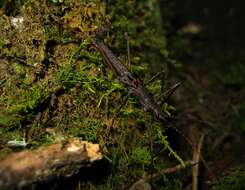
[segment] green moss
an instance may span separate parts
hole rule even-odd
[[[27,91],[22,91],[14,96],[5,97],[5,98],[3,101],[6,107],[7,108],[3,111],[7,114],[6,115],[14,114],[12,115],[21,114],[26,114],[31,113],[31,110],[33,110],[38,106],[44,102],[48,96],[48,91],[46,87],[39,84],[34,86],[29,90]]]
[[[132,153],[130,162],[133,164],[145,166],[149,166],[151,164],[152,158],[151,154],[147,147],[137,147],[135,148],[134,148]]]
[[[214,190],[230,190],[232,189],[237,190],[241,190],[245,189],[245,182],[244,184],[245,178],[245,170],[243,169],[238,169],[232,172],[228,175],[219,180],[219,182],[211,189]]]
[[[223,81],[227,84],[233,85],[244,86],[245,84],[245,78],[244,80],[245,72],[245,68],[244,64],[237,64],[233,65],[228,68],[230,70],[225,72],[228,72],[224,75],[223,76]]]
[[[19,124],[20,124],[21,120],[22,117],[20,115],[16,114],[10,114],[2,112],[0,114],[0,125],[5,126],[15,126]]]
[[[86,140],[90,142],[98,142],[99,140],[98,138],[100,137],[99,133],[100,129],[104,126],[102,126],[100,121],[93,118],[85,118],[82,122],[81,120],[80,126],[74,127],[69,128],[67,132],[69,135],[74,136],[79,136],[81,139]]]
[[[11,140],[22,140],[24,138],[24,134],[22,130],[21,131],[21,127],[18,127],[18,128],[10,133],[8,130],[9,129],[4,128],[0,128],[0,136],[3,137],[4,140],[8,139]]]
[[[168,54],[164,32],[158,28],[155,19],[159,20],[160,15],[156,13],[157,1],[145,0],[140,2],[135,0],[111,1],[102,3],[95,0],[89,1],[72,0],[58,1],[42,1],[31,0],[21,10],[24,21],[22,30],[9,26],[6,19],[1,18],[0,28],[1,36],[0,46],[3,48],[0,52],[1,57],[9,57],[1,62],[0,117],[0,125],[5,127],[0,132],[1,136],[5,141],[21,139],[25,132],[31,147],[35,147],[54,142],[58,139],[65,139],[72,136],[99,143],[108,149],[106,156],[111,163],[113,168],[109,178],[101,185],[87,183],[88,188],[106,187],[108,189],[121,189],[129,186],[128,181],[141,178],[143,173],[152,171],[151,167],[153,154],[149,148],[152,141],[163,148],[166,147],[176,158],[180,160],[179,156],[172,150],[164,134],[159,135],[158,130],[163,132],[163,127],[150,116],[146,116],[150,127],[145,126],[145,114],[138,100],[132,96],[119,112],[118,108],[123,102],[124,98],[128,91],[116,78],[114,74],[104,66],[101,57],[90,42],[95,30],[109,19],[113,25],[106,38],[107,42],[113,51],[122,55],[126,55],[126,48],[124,36],[124,32],[129,32],[132,66],[132,72],[142,77],[150,78],[146,73],[148,65],[160,63]],[[150,90],[155,93],[162,89],[161,81],[157,81],[150,85]],[[167,113],[171,110],[171,106],[165,104],[163,108]],[[125,56],[120,56],[124,65]],[[7,43],[9,39],[11,46]],[[138,19],[135,15],[139,15]]]

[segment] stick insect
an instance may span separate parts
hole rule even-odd
[[[143,107],[144,111],[148,111],[152,113],[158,120],[162,121],[166,121],[166,117],[160,107],[155,101],[148,90],[145,86],[142,80],[137,77],[130,72],[129,71],[119,60],[114,54],[105,44],[100,38],[96,37],[93,39],[93,43],[97,49],[99,51],[106,66],[112,69],[116,74],[118,79],[128,88],[129,92],[129,94],[131,94],[138,98],[140,102]]]

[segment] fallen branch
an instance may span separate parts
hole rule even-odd
[[[44,147],[34,150],[24,151],[17,153],[12,154],[2,161],[0,163],[0,190],[18,189],[22,189],[36,183],[47,182],[53,179],[60,177],[68,177],[78,172],[82,168],[89,167],[94,161],[102,159],[102,155],[99,151],[99,144],[93,144],[77,139],[71,139],[62,144],[55,144]]]

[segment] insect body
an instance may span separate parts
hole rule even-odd
[[[113,53],[104,43],[103,41],[97,38],[96,37],[93,41],[94,44],[100,53],[107,67],[111,68],[117,75],[118,79],[126,86],[128,87],[129,91],[129,93],[137,97],[139,100],[145,111],[149,111],[153,113],[156,117],[158,119],[162,121],[166,121],[165,120],[164,114],[160,107],[155,101],[143,83],[143,81],[138,78],[131,73],[119,60]]]

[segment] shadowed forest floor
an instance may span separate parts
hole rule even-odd
[[[245,153],[243,148],[244,140],[244,131],[245,127],[244,122],[244,101],[245,93],[244,88],[245,82],[244,78],[245,74],[244,55],[244,50],[243,46],[245,41],[241,34],[244,29],[240,27],[239,21],[244,17],[237,3],[227,5],[223,4],[221,8],[219,2],[213,4],[210,1],[197,3],[191,0],[186,4],[176,3],[173,9],[176,13],[175,17],[172,21],[173,25],[178,27],[177,32],[180,37],[173,37],[169,43],[179,60],[183,63],[183,67],[179,73],[179,78],[185,80],[182,86],[176,93],[173,98],[180,109],[177,125],[184,127],[183,132],[195,142],[199,140],[201,134],[205,134],[205,138],[202,153],[209,166],[202,175],[203,183],[202,188],[206,190],[209,179],[219,178],[224,175],[227,175],[237,168],[244,168],[244,163]],[[229,181],[225,177],[218,189],[243,189],[244,186],[239,187],[239,183],[232,179],[232,174]],[[230,9],[234,10],[233,14],[228,15]],[[245,174],[237,174],[242,176]]]

